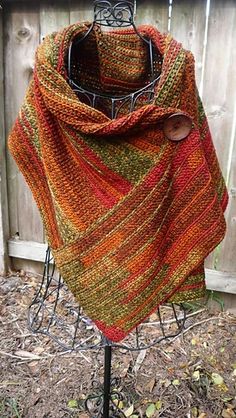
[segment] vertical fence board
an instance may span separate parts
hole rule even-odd
[[[4,55],[5,72],[4,76],[5,80],[5,108],[6,116],[5,120],[6,136],[7,137],[13,123],[18,110],[18,92],[15,91],[14,71],[15,65],[13,65],[12,49],[13,47],[13,27],[12,18],[13,10],[9,5],[7,8],[7,13],[4,8],[4,45]],[[17,168],[13,159],[7,154],[7,175],[8,189],[10,230],[10,234],[13,235],[19,230],[17,208]]]
[[[55,1],[45,2],[45,1],[40,3],[40,41],[48,34],[61,29],[69,25],[70,21],[69,10],[69,5],[68,1],[61,2]]]
[[[3,59],[3,47],[4,43],[3,34],[3,21],[2,10],[0,10],[0,109],[2,110],[0,114],[0,274],[3,274],[7,271],[9,263],[7,252],[7,247],[6,243],[9,237],[9,230],[8,207],[7,191],[6,176],[6,161],[5,138],[5,132],[4,109],[4,82]]]
[[[221,168],[226,179],[228,170],[230,143],[232,135],[233,118],[236,100],[236,89],[231,87],[236,85],[236,64],[235,49],[236,27],[236,3],[232,0],[228,0],[224,2],[220,2],[216,0],[211,0],[206,55],[206,60],[204,72],[203,95],[203,99],[213,139],[215,145]],[[235,235],[232,243],[232,232],[231,227],[233,226],[231,210],[227,210],[227,216],[228,230],[225,239],[219,248],[214,252],[214,259],[208,259],[207,266],[219,269],[220,264],[226,271],[236,271],[236,258],[233,254],[233,246],[235,246]]]
[[[203,63],[204,40],[206,20],[206,1],[199,0],[192,2],[185,0],[181,1],[174,1],[173,3],[171,19],[171,26],[170,31],[174,38],[178,41],[182,43],[184,48],[191,50],[194,55],[195,59],[195,65],[196,81],[199,88],[201,78]]]
[[[174,0],[173,5],[171,19],[171,27],[170,31],[174,38],[182,43],[184,48],[191,50],[194,55],[195,61],[195,66],[196,82],[199,89],[203,73],[204,47],[204,42],[206,22],[206,0],[204,1],[199,0],[193,3],[190,3],[186,0],[179,2]],[[208,256],[205,264],[209,267],[213,265],[213,253]]]
[[[216,0],[211,0],[207,46],[205,74],[203,88],[203,98],[219,160],[225,176],[226,176],[229,150],[229,145],[232,128],[234,105],[236,98],[235,79],[235,62],[233,67],[232,57],[235,47],[236,21],[235,23],[236,4],[234,0],[228,0],[224,2],[220,2]]]
[[[79,1],[72,0],[70,6],[70,21],[71,25],[73,23],[85,21],[93,21],[93,1],[91,0],[82,0],[78,2]]]
[[[157,2],[153,2],[152,0],[137,0],[137,12],[135,21],[137,25],[142,24],[149,24],[154,26],[162,32],[167,32],[168,28],[168,22],[169,0],[161,0]]]
[[[228,185],[229,197],[229,203],[228,208],[226,213],[227,229],[227,234],[220,248],[219,253],[216,260],[217,270],[220,270],[230,272],[236,272],[236,135],[234,135],[234,144],[233,155],[230,174]]]
[[[39,38],[39,18],[37,4],[32,6],[16,3],[7,7],[7,12],[5,16],[5,67],[6,97],[6,122],[7,134],[10,131],[20,107],[32,73],[35,49],[38,44]],[[18,169],[9,155],[8,164],[8,176],[9,198],[11,233],[13,236],[18,232],[21,239],[29,239],[41,242],[43,239],[43,230],[39,213],[31,193]]]
[[[217,65],[217,76],[219,72],[218,91],[218,103],[222,100],[221,105],[225,112],[220,127],[220,132],[217,127],[218,140],[217,145],[221,159],[221,164],[224,169],[225,176],[227,179],[227,183],[229,194],[229,205],[226,213],[227,229],[227,235],[223,242],[217,255],[216,263],[217,269],[229,272],[236,272],[236,51],[235,47],[236,31],[236,6],[235,2],[231,0],[224,5],[223,10],[219,11],[219,7],[216,1],[212,3],[212,9],[213,18],[212,25],[216,31],[214,33],[216,37],[217,25],[217,21],[221,20],[221,30],[217,40],[219,52],[222,45],[226,44],[220,57],[215,49],[215,56],[220,61]],[[214,125],[213,129],[216,129]]]
[[[69,25],[70,24],[69,3],[68,1],[61,2],[53,1],[49,3],[44,1],[39,4],[40,6],[39,16],[40,30],[39,36],[41,43],[46,35],[59,30]]]

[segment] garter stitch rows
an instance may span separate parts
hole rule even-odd
[[[212,141],[204,111],[195,86],[193,55],[171,37],[160,33],[155,27],[143,26],[139,28],[143,35],[149,37],[163,56],[162,71],[153,102],[115,120],[111,120],[103,113],[81,102],[67,82],[66,60],[69,44],[74,37],[83,34],[88,28],[88,22],[72,25],[57,33],[47,36],[37,50],[34,74],[18,117],[9,138],[9,149],[31,189],[41,214],[49,242],[58,268],[67,284],[86,312],[111,341],[120,341],[162,303],[166,301],[186,301],[204,296],[205,288],[203,261],[208,254],[223,239],[225,232],[224,210],[227,204],[227,193]],[[135,34],[130,30],[120,35],[115,32],[109,35],[115,41],[113,51],[113,63],[103,60],[99,44],[92,35],[87,44],[88,51],[97,52],[98,74],[85,71],[81,76],[81,82],[101,85],[109,90],[113,83],[123,91],[128,91],[144,79],[146,62],[141,66],[137,51],[145,57],[141,44],[135,44]],[[192,118],[193,126],[187,138],[178,142],[173,142],[165,138],[162,127],[164,119],[176,112],[182,112]],[[135,69],[131,72],[124,70],[121,58],[122,35],[126,35],[131,46],[125,50],[125,64]],[[113,73],[113,82],[111,68],[116,61]],[[99,66],[103,66],[103,73],[99,72]],[[138,65],[134,65],[136,53]]]

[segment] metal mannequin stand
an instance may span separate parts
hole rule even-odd
[[[56,271],[55,265],[49,247],[46,253],[42,282],[28,310],[28,325],[30,330],[34,333],[40,333],[50,337],[64,350],[69,351],[81,351],[104,348],[104,376],[103,389],[102,393],[97,396],[89,396],[85,402],[85,407],[90,416],[94,418],[124,417],[124,413],[118,408],[119,402],[113,402],[121,400],[120,395],[117,391],[113,391],[112,387],[117,384],[116,380],[111,379],[111,361],[113,348],[120,348],[131,351],[138,351],[149,348],[158,344],[165,340],[173,338],[183,330],[186,317],[186,311],[182,305],[168,304],[157,309],[155,321],[146,320],[139,326],[121,343],[113,343],[106,338],[83,312],[82,308],[76,302],[64,283],[62,278]],[[146,330],[151,327],[154,330],[156,335],[151,337],[147,337]],[[176,326],[174,331],[169,329],[173,324]],[[168,312],[168,319],[166,319],[166,309]]]
[[[138,30],[134,22],[135,4],[130,1],[120,1],[113,3],[105,0],[96,0],[94,3],[94,19],[91,25],[83,36],[76,39],[72,42],[69,48],[67,65],[68,71],[68,81],[72,88],[76,93],[79,99],[87,104],[104,112],[112,119],[119,117],[124,110],[129,113],[135,110],[137,107],[151,102],[154,96],[155,87],[160,77],[162,61],[162,57],[159,51],[154,48],[151,40],[143,36]],[[99,32],[101,27],[112,28],[116,29],[129,27],[133,28],[133,33],[137,35],[137,39],[142,41],[147,50],[147,55],[149,59],[149,68],[148,81],[143,87],[136,91],[128,94],[118,94],[116,93],[112,95],[106,94],[100,89],[96,91],[91,91],[85,86],[80,86],[78,58],[77,53],[82,44],[86,44],[86,40],[90,35],[93,30]]]
[[[98,107],[99,101],[107,101],[111,110],[109,117],[114,118],[119,117],[120,112],[124,105],[129,112],[135,110],[136,106],[151,101],[154,96],[154,88],[160,77],[162,58],[157,50],[155,51],[151,41],[145,38],[138,32],[134,23],[134,13],[135,5],[130,1],[121,1],[113,5],[108,1],[94,1],[94,21],[86,34],[70,46],[68,56],[68,81],[81,100],[86,100],[90,106]],[[156,319],[153,323],[149,318],[139,326],[126,338],[120,343],[113,343],[106,338],[83,312],[82,308],[76,302],[64,283],[62,277],[58,275],[49,247],[46,253],[42,282],[28,310],[28,323],[30,330],[34,333],[41,333],[50,337],[64,350],[74,351],[104,348],[104,383],[102,393],[98,396],[89,396],[85,402],[85,408],[92,418],[126,417],[118,406],[120,402],[114,402],[114,396],[119,398],[119,393],[112,391],[113,381],[111,377],[111,368],[112,348],[120,348],[132,351],[139,351],[153,346],[164,340],[173,338],[181,332],[184,326],[186,314],[182,305],[171,304],[157,308]],[[73,78],[73,72],[76,64],[74,57],[75,48],[90,34],[95,25],[108,26],[117,28],[122,27],[132,26],[136,34],[147,46],[150,59],[150,81],[141,89],[128,95],[112,96],[104,95],[100,91],[92,92],[78,85]],[[154,326],[155,336],[150,338],[145,330]],[[175,323],[175,330],[169,329]],[[91,400],[94,404],[91,410]],[[168,320],[166,315],[168,310]]]

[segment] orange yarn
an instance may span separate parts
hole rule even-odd
[[[48,239],[58,268],[67,284],[86,312],[110,340],[119,341],[162,303],[168,301],[183,301],[203,297],[205,289],[203,262],[205,258],[221,241],[225,233],[225,223],[223,213],[227,203],[227,192],[219,167],[204,111],[195,84],[193,55],[171,37],[162,34],[152,26],[143,26],[139,28],[143,35],[150,38],[163,57],[160,80],[155,90],[155,96],[151,104],[142,104],[138,109],[112,121],[106,114],[81,102],[68,83],[66,69],[66,58],[70,42],[77,36],[82,36],[89,26],[85,23],[70,26],[57,33],[47,36],[37,50],[34,77],[28,89],[23,106],[9,138],[9,148],[32,191],[41,213]],[[120,34],[116,32],[104,36],[102,45],[96,34],[92,33],[78,60],[80,81],[84,86],[104,89],[107,93],[113,89],[128,93],[148,81],[147,52],[131,30]],[[188,116],[194,124],[187,138],[177,142],[168,141],[163,132],[163,121],[178,111]],[[111,58],[106,52],[110,42],[113,46]]]

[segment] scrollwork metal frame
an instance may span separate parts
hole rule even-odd
[[[130,1],[120,1],[114,4],[112,2],[105,0],[96,0],[94,3],[94,19],[98,24],[102,26],[117,27],[124,27],[129,26],[134,24],[134,4]]]
[[[68,290],[60,274],[56,279],[56,270],[54,261],[49,247],[47,248],[42,281],[29,307],[28,314],[28,325],[30,330],[34,333],[40,333],[50,337],[64,350],[73,351],[102,348],[108,346],[120,348],[131,351],[137,351],[149,348],[161,342],[162,340],[172,338],[182,331],[186,317],[185,310],[181,304],[177,305],[172,303],[168,305],[172,312],[172,322],[177,323],[177,331],[168,333],[169,320],[166,322],[159,307],[156,312],[158,320],[157,326],[161,333],[149,343],[145,343],[141,340],[144,326],[150,326],[150,322],[145,321],[131,333],[131,339],[127,338],[124,343],[114,343],[108,340],[97,328],[85,314],[82,309],[76,301],[67,301],[62,292],[67,293]],[[90,336],[81,338],[86,332],[88,328]],[[63,306],[64,319],[61,313],[60,304]],[[63,342],[64,337],[67,342]],[[59,337],[57,333],[59,329]],[[177,306],[179,310],[177,313]]]

